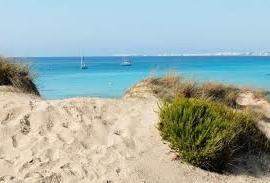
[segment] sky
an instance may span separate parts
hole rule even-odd
[[[264,0],[43,0],[0,0],[0,54],[12,56],[75,56],[81,53],[90,56],[105,56],[123,54],[138,54],[145,55],[195,53],[224,52],[270,51],[270,0]]]

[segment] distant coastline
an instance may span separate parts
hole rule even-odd
[[[134,53],[128,54],[123,53],[108,55],[87,55],[86,53],[85,57],[215,57],[222,56],[227,57],[225,56],[232,57],[242,57],[270,57],[270,51],[264,51],[262,52],[219,52],[199,53],[170,53],[150,54],[138,54]],[[66,57],[73,58],[81,57],[78,55],[69,55],[71,56],[66,55],[62,56],[58,55],[52,55],[48,56],[41,55],[37,56],[9,56],[12,58],[23,58],[21,59],[28,58],[55,58],[59,57],[64,58]]]
[[[270,51],[266,51],[268,52],[225,52],[207,53],[183,53],[181,54],[173,53],[155,54],[151,55],[153,54],[146,55],[148,54],[117,54],[111,56],[130,56],[149,57],[156,57],[154,56],[158,57],[181,56],[265,56],[270,56]]]

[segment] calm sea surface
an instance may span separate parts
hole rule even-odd
[[[38,76],[36,83],[44,99],[58,99],[82,96],[113,97],[119,97],[123,95],[126,90],[137,82],[152,74],[157,75],[163,75],[168,72],[175,71],[179,72],[188,79],[217,81],[234,84],[242,86],[250,86],[270,90],[270,57],[131,57],[133,65],[131,67],[125,66],[120,66],[121,57],[87,57],[84,59],[89,69],[85,70],[80,70],[80,57],[71,57],[34,57],[30,58],[24,58],[25,62],[28,62]]]

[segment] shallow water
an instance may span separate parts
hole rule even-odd
[[[120,66],[121,57],[85,57],[85,61],[88,67],[88,70],[80,70],[80,57],[34,57],[30,58],[24,58],[25,62],[29,63],[38,76],[36,83],[44,99],[58,99],[81,96],[116,97],[122,96],[126,90],[137,82],[152,74],[159,75],[163,75],[171,71],[175,71],[179,72],[187,78],[191,79],[217,81],[239,85],[255,87],[270,90],[270,57],[131,57],[133,65],[129,67],[127,66]]]

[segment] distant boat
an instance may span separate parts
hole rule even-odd
[[[82,55],[81,57],[81,69],[88,69],[87,65],[82,61],[84,61],[84,57]]]
[[[130,61],[129,62],[128,58],[123,58],[121,64],[119,65],[124,66],[131,66],[132,65]]]

